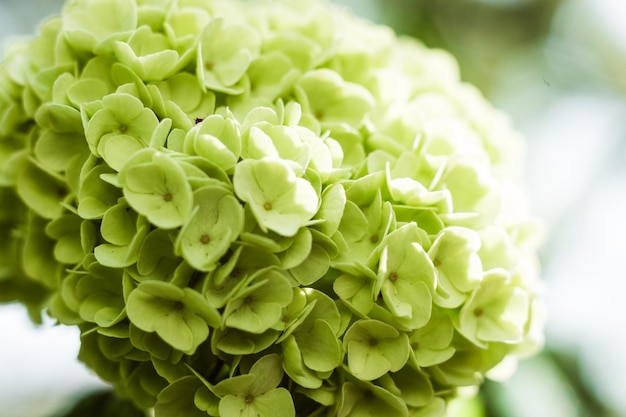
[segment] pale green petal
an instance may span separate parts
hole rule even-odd
[[[150,222],[160,227],[169,229],[181,226],[191,214],[193,202],[193,193],[182,168],[171,158],[165,154],[155,153],[151,162],[132,165],[124,171],[124,194],[130,205],[140,213],[146,216]]]
[[[496,342],[514,343],[519,342],[523,336],[530,312],[529,295],[525,289],[515,286],[506,272],[502,270],[493,270],[485,275],[481,283],[461,310],[456,326],[461,333],[479,346],[484,346],[485,342],[498,341]]]
[[[260,227],[265,230],[269,229],[285,236],[294,236],[300,227],[304,226],[313,216],[318,208],[318,195],[309,182],[296,176],[287,163],[280,159],[248,160],[239,163],[234,175],[233,184],[238,197],[249,204]]]
[[[388,324],[375,320],[359,320],[351,326],[345,334],[343,342],[348,356],[348,366],[352,374],[362,380],[373,380],[380,377],[390,371],[397,371],[402,368],[408,359],[410,350],[407,335],[400,332]]]
[[[136,28],[137,20],[137,9],[135,3],[122,0],[94,0],[90,1],[84,0],[79,0],[68,3],[63,12],[63,26],[65,38],[70,45],[78,50],[107,52],[111,49],[110,42],[115,39],[126,37],[128,33]]]
[[[238,201],[230,192],[218,187],[207,186],[196,190],[193,194],[195,208],[192,215],[187,219],[177,239],[177,245],[182,255],[191,265],[200,270],[207,271],[212,270],[220,259],[228,250],[232,242],[238,238],[242,231],[244,218],[243,209]]]

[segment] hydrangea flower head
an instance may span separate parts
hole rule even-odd
[[[536,267],[537,229],[518,190],[521,140],[503,115],[491,107],[474,87],[460,81],[455,61],[445,52],[428,49],[416,40],[397,37],[391,30],[355,18],[346,11],[317,0],[68,0],[61,14],[44,22],[34,40],[10,46],[0,68],[0,288],[2,301],[22,301],[37,320],[41,311],[81,331],[80,359],[138,406],[155,410],[156,416],[286,417],[325,416],[439,416],[461,387],[479,385],[487,374],[541,347],[540,283]]]

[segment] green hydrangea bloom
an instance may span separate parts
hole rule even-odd
[[[444,416],[446,403],[463,386],[477,385],[504,360],[508,364],[541,348],[542,317],[536,255],[538,230],[516,191],[521,140],[503,115],[491,107],[475,88],[461,82],[455,61],[446,52],[428,49],[414,39],[398,38],[390,29],[365,22],[320,0],[68,0],[61,14],[46,21],[33,41],[10,45],[0,69],[0,253],[0,302],[24,302],[36,322],[42,311],[81,330],[80,360],[141,407],[154,409],[156,416]]]

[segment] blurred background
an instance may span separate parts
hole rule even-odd
[[[538,356],[523,362],[514,376],[504,383],[487,382],[470,405],[458,404],[458,416],[507,417],[626,417],[626,267],[626,78],[626,2],[621,0],[335,0],[367,19],[393,27],[398,33],[418,37],[428,46],[448,50],[459,60],[463,79],[478,86],[489,100],[510,115],[516,128],[527,137],[526,164],[526,184],[532,200],[531,209],[547,226],[548,234],[541,254],[548,319],[545,350]],[[75,360],[78,350],[78,329],[55,327],[50,322],[34,328],[21,305],[0,305],[0,402],[3,417],[60,417],[83,393],[99,392],[90,398],[91,404],[111,404],[106,387]],[[10,37],[33,34],[39,20],[61,9],[62,0],[0,0],[0,40],[3,46]],[[73,415],[94,415],[76,408]]]

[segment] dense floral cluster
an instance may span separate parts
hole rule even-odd
[[[489,370],[535,351],[541,343],[541,315],[537,306],[536,229],[516,188],[521,139],[510,129],[507,119],[489,106],[475,88],[460,82],[455,62],[444,52],[432,50],[319,1],[133,0],[71,0],[60,15],[44,22],[36,39],[10,46],[0,71],[0,298],[28,305],[35,320],[42,309],[63,324],[78,326],[82,332],[79,358],[141,407],[155,407],[156,416],[440,416],[459,387],[478,385]]]

